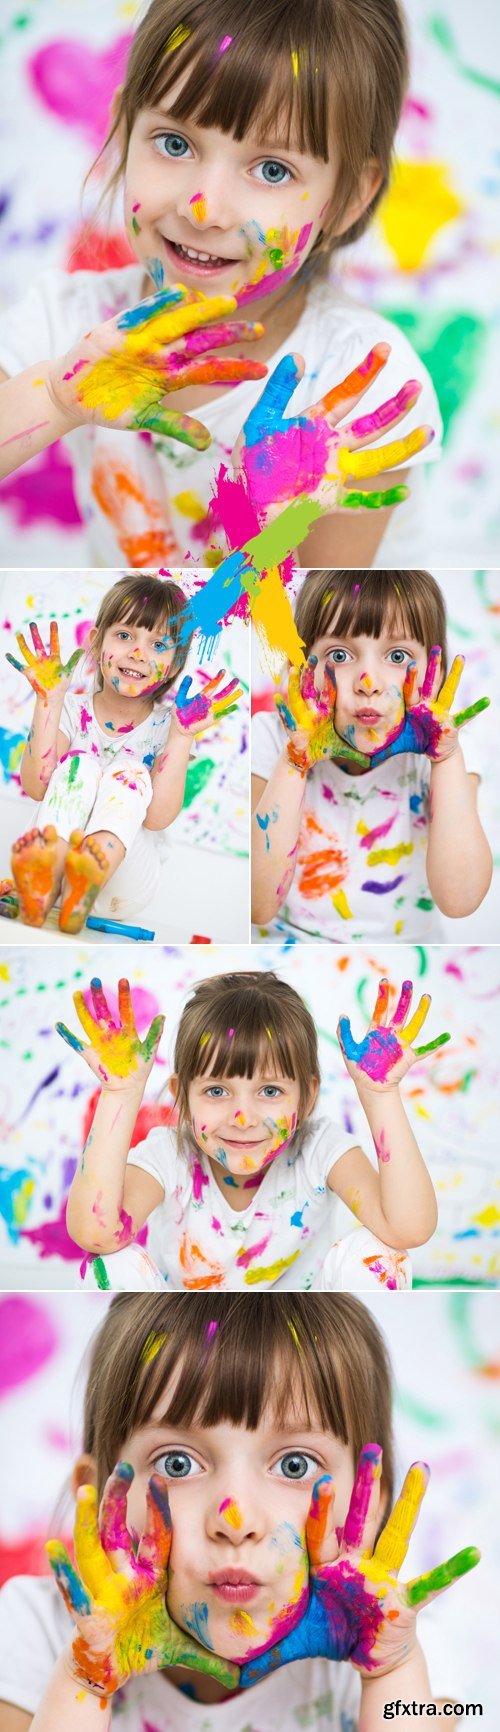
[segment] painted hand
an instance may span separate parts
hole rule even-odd
[[[166,1607],[167,1575],[172,1533],[167,1487],[160,1475],[152,1474],[148,1482],[146,1527],[136,1551],[127,1527],[127,1492],[134,1475],[130,1465],[121,1461],[107,1481],[99,1514],[95,1487],[87,1485],[78,1494],[75,1528],[75,1569],[63,1544],[54,1539],[45,1546],[56,1581],[77,1631],[73,1641],[73,1661],[77,1680],[108,1699],[135,1674],[150,1673],[175,1663],[210,1674],[231,1688],[238,1683],[238,1668],[215,1657],[174,1624]]]
[[[229,385],[264,377],[268,368],[261,362],[215,355],[212,351],[236,341],[257,339],[264,327],[229,318],[238,306],[234,296],[199,297],[179,285],[146,298],[141,304],[118,315],[84,336],[63,358],[51,364],[47,380],[54,402],[78,424],[88,422],[130,429],[145,428],[203,450],[210,444],[210,434],[200,421],[171,410],[164,401],[171,393],[190,385]]]
[[[311,656],[303,668],[291,668],[286,699],[280,695],[274,700],[287,735],[287,752],[290,762],[304,775],[323,757],[350,759],[365,767],[370,767],[370,761],[355,749],[336,732],[334,721],[336,696],[336,684],[333,669],[326,667],[327,684],[321,692],[316,689],[315,680],[316,657]]]
[[[114,1023],[100,980],[93,979],[90,988],[94,1014],[88,1009],[83,993],[79,991],[74,994],[74,1004],[80,1022],[90,1041],[87,1046],[62,1023],[56,1023],[57,1031],[73,1050],[80,1053],[100,1082],[110,1089],[118,1092],[133,1086],[134,1090],[142,1091],[155,1060],[165,1021],[163,1016],[155,1017],[144,1040],[140,1040],[137,1032],[129,983],[127,979],[121,979],[118,985],[119,1023]]]
[[[426,1019],[431,1003],[430,995],[424,994],[411,1018],[407,1020],[410,1011],[413,989],[411,981],[404,981],[396,1008],[392,1016],[388,1017],[389,983],[385,977],[380,980],[374,1014],[366,1034],[359,1043],[353,1037],[349,1018],[343,1015],[339,1021],[337,1033],[347,1070],[358,1087],[381,1090],[395,1087],[416,1060],[444,1045],[451,1038],[447,1032],[425,1045],[416,1048],[411,1045]]]
[[[347,476],[362,482],[404,463],[433,439],[432,428],[423,426],[399,440],[365,451],[377,436],[396,426],[415,404],[422,388],[417,381],[408,381],[397,394],[367,416],[346,422],[336,431],[339,422],[353,409],[387,361],[391,347],[382,343],[377,345],[348,377],[302,414],[285,420],[284,411],[305,369],[301,356],[287,355],[279,362],[245,424],[233,454],[233,467],[244,474],[246,489],[262,525],[300,495],[306,494],[327,512],[392,506],[407,497],[408,488],[395,486],[386,491],[354,491],[347,486]]]
[[[172,718],[176,726],[183,735],[194,736],[215,725],[237,708],[238,701],[242,694],[242,689],[235,677],[221,688],[220,683],[225,677],[225,671],[221,670],[206,682],[201,692],[188,696],[192,682],[189,676],[184,677],[176,695]]]
[[[50,623],[49,650],[45,650],[37,625],[31,622],[30,629],[34,650],[30,649],[22,633],[16,633],[16,638],[21,654],[25,657],[26,666],[19,662],[7,651],[6,658],[12,666],[26,677],[36,694],[48,702],[52,695],[60,697],[70,685],[74,669],[84,653],[84,645],[75,651],[66,664],[61,662],[58,624],[53,619]]]
[[[274,1647],[252,1661],[249,1656],[241,1671],[240,1686],[248,1686],[270,1671],[293,1660],[319,1656],[334,1660],[348,1660],[368,1676],[383,1675],[398,1666],[415,1644],[416,1612],[477,1564],[480,1555],[473,1546],[465,1549],[439,1567],[404,1585],[398,1579],[429,1479],[429,1469],[419,1461],[411,1466],[393,1510],[378,1540],[382,1451],[377,1444],[367,1444],[361,1453],[344,1529],[334,1528],[334,1486],[328,1475],[315,1483],[305,1532],[310,1562],[310,1595],[306,1611],[293,1630]]]
[[[409,663],[403,687],[403,698],[405,706],[405,717],[393,737],[389,737],[382,749],[372,756],[371,763],[373,767],[392,755],[407,752],[427,755],[434,761],[440,761],[452,755],[458,745],[458,730],[475,715],[489,706],[490,700],[486,696],[452,717],[451,709],[464,666],[464,656],[456,656],[440,690],[442,654],[440,646],[435,646],[431,649],[422,686],[416,689],[416,664]]]

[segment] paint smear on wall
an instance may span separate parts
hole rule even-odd
[[[43,1301],[36,1301],[24,1295],[7,1295],[0,1300],[0,1395],[4,1396],[15,1388],[28,1381],[52,1358],[58,1346],[58,1335],[53,1314],[45,1306]]]
[[[16,527],[25,528],[46,521],[60,522],[68,530],[80,528],[83,521],[74,492],[72,465],[62,445],[59,441],[53,445],[49,449],[0,483],[0,502],[9,506]]]
[[[133,40],[132,33],[128,32],[102,50],[94,50],[89,43],[73,38],[61,38],[45,44],[27,61],[28,75],[36,96],[47,110],[61,123],[83,133],[95,151],[103,144],[109,127],[111,102],[118,86],[123,82],[128,54]]]
[[[417,271],[427,260],[435,238],[445,226],[465,212],[465,206],[451,185],[448,168],[444,163],[398,161],[394,171],[389,190],[380,207],[377,219],[387,244],[394,255],[401,270],[408,272]]]

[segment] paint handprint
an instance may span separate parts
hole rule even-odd
[[[408,381],[398,393],[369,415],[347,422],[336,432],[337,424],[350,412],[387,362],[390,345],[379,343],[344,381],[303,413],[285,420],[284,412],[305,368],[301,356],[287,355],[277,365],[258,402],[247,419],[233,455],[234,467],[244,475],[247,493],[262,524],[298,496],[305,494],[328,511],[392,506],[407,497],[407,488],[397,486],[384,491],[351,491],[346,484],[347,475],[363,481],[406,462],[408,458],[424,448],[433,438],[432,428],[423,426],[401,439],[366,452],[365,448],[381,433],[393,428],[415,404],[422,388],[417,381]]]
[[[465,658],[459,655],[454,658],[451,668],[441,688],[442,651],[440,646],[434,646],[430,652],[422,687],[416,688],[417,671],[415,662],[409,664],[403,685],[404,719],[394,733],[388,737],[383,748],[370,757],[372,767],[392,755],[408,752],[427,755],[434,761],[440,761],[451,755],[458,745],[458,730],[469,720],[489,706],[489,697],[481,698],[464,710],[452,715],[451,710],[463,670]]]
[[[21,654],[25,657],[26,666],[16,660],[12,654],[6,652],[6,658],[12,666],[26,677],[37,696],[41,696],[46,703],[53,693],[59,697],[69,687],[75,667],[84,653],[84,646],[75,650],[65,665],[61,659],[58,624],[52,619],[49,630],[49,650],[45,649],[37,625],[31,622],[30,629],[33,646],[31,651],[21,631],[15,635]]]
[[[87,1484],[78,1493],[75,1527],[75,1568],[63,1544],[53,1539],[45,1547],[58,1587],[78,1632],[73,1639],[73,1659],[76,1679],[107,1700],[135,1674],[152,1672],[176,1663],[213,1675],[230,1688],[238,1682],[237,1668],[211,1654],[172,1622],[166,1606],[167,1568],[173,1535],[166,1482],[156,1473],[148,1481],[146,1526],[136,1551],[127,1527],[127,1493],[134,1475],[130,1465],[121,1461],[107,1481],[99,1514],[95,1487]]]
[[[293,1630],[268,1651],[253,1659],[249,1656],[241,1671],[240,1686],[249,1686],[270,1671],[293,1660],[320,1656],[333,1660],[348,1660],[368,1676],[387,1673],[402,1663],[416,1639],[416,1612],[479,1562],[477,1548],[467,1547],[442,1565],[407,1584],[400,1584],[398,1579],[429,1479],[429,1469],[420,1461],[411,1466],[393,1510],[378,1540],[382,1451],[377,1444],[367,1444],[361,1453],[344,1529],[334,1529],[334,1485],[327,1475],[314,1485],[305,1538],[310,1561],[310,1594],[306,1611]]]
[[[87,1046],[62,1023],[55,1024],[57,1031],[70,1047],[81,1055],[99,1080],[112,1090],[121,1090],[132,1082],[134,1089],[143,1089],[155,1060],[165,1021],[163,1016],[155,1017],[144,1040],[140,1040],[137,1032],[129,983],[127,979],[121,979],[118,984],[119,1023],[114,1023],[100,980],[92,979],[90,989],[94,1014],[88,1009],[83,993],[78,990],[74,995],[75,1008],[80,1022],[90,1041]]]
[[[200,421],[170,409],[165,401],[169,394],[190,385],[229,385],[266,376],[267,367],[262,363],[241,358],[219,356],[211,352],[233,342],[261,337],[263,327],[228,318],[238,308],[234,296],[195,296],[179,285],[150,297],[87,334],[69,353],[51,365],[46,379],[54,402],[78,425],[81,421],[132,429],[143,428],[174,438],[199,450],[210,445],[210,435]]]
[[[194,735],[215,725],[237,708],[237,703],[242,694],[242,689],[235,677],[222,687],[220,683],[225,677],[225,670],[221,670],[206,683],[201,691],[188,696],[192,681],[190,676],[185,676],[177,692],[173,714],[173,720],[183,734]]]
[[[411,1043],[422,1027],[430,1008],[431,998],[425,993],[408,1021],[413,991],[412,981],[404,981],[395,1011],[388,1021],[389,983],[385,977],[380,980],[373,1018],[366,1035],[359,1042],[354,1039],[349,1018],[343,1015],[339,1021],[337,1032],[347,1069],[354,1080],[366,1086],[365,1079],[369,1079],[369,1085],[376,1088],[393,1087],[398,1083],[417,1058],[425,1056],[448,1042],[450,1035],[446,1032],[425,1045],[413,1048]]]
[[[304,776],[323,757],[341,757],[357,762],[360,766],[369,767],[371,761],[355,749],[336,732],[334,720],[336,697],[336,684],[333,669],[326,667],[327,684],[322,692],[316,689],[315,680],[316,656],[310,656],[304,668],[291,668],[286,699],[280,695],[274,700],[287,735],[287,753],[290,761]]]

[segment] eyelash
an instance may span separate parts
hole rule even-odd
[[[296,178],[289,166],[274,158],[266,158],[256,165],[256,169],[263,168],[270,163],[282,169],[288,179],[272,182],[262,182],[262,184],[281,187],[294,182]],[[190,152],[191,148],[181,134],[166,131],[152,136],[156,146],[163,140],[171,138],[181,139]],[[175,154],[171,157],[166,151],[161,153],[170,160],[185,161],[190,159],[186,154]]]
[[[352,658],[348,652],[339,648],[327,652],[325,659],[327,663],[332,662],[338,666],[347,665]],[[409,662],[414,659],[411,652],[401,649],[395,650],[389,651],[389,658],[396,654],[405,656]],[[345,659],[336,662],[335,658],[341,656]],[[403,662],[399,662],[391,664],[397,666],[402,666]]]
[[[164,1451],[155,1458],[152,1464],[153,1470],[159,1472],[161,1463],[171,1458],[180,1457],[202,1472],[203,1470],[198,1462],[187,1451],[180,1448]],[[273,1474],[275,1469],[281,1467],[284,1462],[293,1457],[300,1457],[311,1465],[312,1474],[317,1474],[320,1469],[320,1464],[317,1458],[305,1451],[298,1449],[285,1451],[270,1470]],[[164,1477],[169,1479],[174,1483],[178,1483],[182,1480],[198,1476],[188,1473],[177,1476],[166,1472]],[[283,1478],[289,1483],[304,1483],[308,1475],[303,1475],[298,1480],[284,1474]]]
[[[228,1092],[223,1089],[222,1085],[210,1085],[203,1090],[203,1094],[212,1099],[220,1099],[225,1095],[227,1099]],[[271,1089],[274,1091],[272,1096],[266,1098],[275,1098],[283,1095],[285,1091],[278,1085],[262,1085],[266,1089]],[[216,1089],[221,1091],[216,1095],[212,1092]]]
[[[169,647],[163,640],[156,640],[152,646],[154,650],[161,652]],[[118,631],[117,635],[120,639],[129,640],[130,634],[125,631]]]

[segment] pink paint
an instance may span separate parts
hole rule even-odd
[[[21,432],[9,437],[9,438],[0,442],[0,448],[3,448],[24,438],[28,438],[30,435],[44,427],[49,425],[48,418],[40,423],[34,424],[26,428],[23,428]]]
[[[27,72],[38,100],[65,125],[77,129],[89,140],[93,150],[101,149],[109,127],[110,107],[118,85],[123,82],[128,55],[133,39],[132,34],[127,32],[118,37],[111,45],[101,50],[95,50],[82,40],[60,38],[42,46],[27,62]]]
[[[75,1261],[81,1258],[81,1247],[77,1246],[68,1234],[66,1226],[66,1199],[62,1204],[58,1217],[35,1228],[21,1229],[20,1238],[26,1239],[37,1248],[42,1259],[52,1256],[59,1256],[64,1261]]]
[[[115,1235],[117,1245],[121,1246],[130,1243],[134,1236],[134,1229],[132,1217],[123,1209],[120,1212],[120,1228]]]
[[[80,723],[83,735],[86,735],[88,728],[92,723],[92,716],[91,712],[82,707],[80,714]]]
[[[272,1233],[270,1231],[261,1241],[245,1250],[240,1251],[237,1256],[236,1261],[239,1268],[247,1268],[253,1261],[264,1253],[272,1237]]]
[[[219,1220],[213,1215],[211,1222],[211,1226],[213,1230],[217,1232],[222,1233],[222,1226]]]
[[[218,49],[218,57],[220,58],[222,54],[226,52],[230,46],[233,40],[232,36],[226,35],[222,39]]]
[[[382,1130],[379,1138],[374,1136],[374,1141],[377,1157],[382,1162],[388,1162],[390,1159],[390,1151],[387,1144],[384,1130]]]
[[[295,274],[298,268],[298,256],[304,249],[307,244],[312,228],[312,223],[303,226],[299,234],[291,261],[280,269],[267,273],[259,282],[254,284],[250,283],[237,293],[236,298],[239,305],[244,305],[253,300],[258,299],[282,287],[289,278]]]
[[[74,492],[72,466],[60,442],[56,442],[46,451],[0,483],[0,500],[10,508],[14,522],[21,529],[45,521],[58,521],[67,529],[79,528],[83,521]]]
[[[102,1200],[103,1192],[99,1191],[92,1206],[92,1212],[96,1217],[97,1222],[100,1228],[105,1231],[107,1227],[107,1220],[102,1207]]]
[[[381,1473],[382,1451],[378,1444],[367,1444],[362,1451],[360,1457],[344,1529],[344,1542],[347,1547],[358,1548],[361,1544],[374,1486]]]
[[[255,502],[258,513],[271,504],[284,503],[302,493],[314,494],[328,470],[329,449],[332,438],[332,431],[326,419],[319,417],[299,427],[292,420],[285,431],[270,429],[258,443],[244,448],[243,459],[249,494]]]
[[[370,851],[376,841],[382,837],[384,837],[389,833],[393,826],[396,818],[395,812],[390,819],[383,823],[374,827],[360,838],[360,847]]]
[[[38,1301],[22,1295],[8,1295],[0,1299],[0,1394],[4,1396],[21,1385],[30,1381],[53,1356],[58,1346],[58,1336],[54,1318],[43,1299]]]
[[[192,1171],[193,1183],[193,1201],[197,1203],[201,1202],[203,1197],[203,1188],[209,1184],[209,1177],[203,1171],[203,1167],[196,1156],[193,1161]]]

